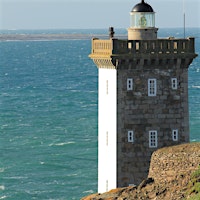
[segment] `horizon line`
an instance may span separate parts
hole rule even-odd
[[[96,30],[105,29],[109,29],[109,27],[100,28],[94,27],[96,28],[18,28],[20,29],[15,28],[1,29],[0,27],[0,31],[14,31],[29,30]],[[157,29],[169,29],[167,28],[174,29],[183,29],[183,27],[161,27]],[[200,29],[200,27],[186,27],[186,29],[194,29],[192,28]],[[125,29],[125,30],[128,28],[120,27],[113,27],[116,29]]]

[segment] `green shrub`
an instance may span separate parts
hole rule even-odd
[[[192,173],[191,178],[192,179],[200,179],[200,165],[197,171],[196,169],[196,171]]]
[[[188,200],[200,200],[200,194],[196,194],[196,195],[191,196]]]

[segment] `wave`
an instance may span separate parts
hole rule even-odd
[[[5,168],[0,168],[0,173],[4,172],[5,170]]]
[[[68,174],[70,175],[66,175],[69,177],[77,176],[79,174]]]
[[[5,190],[5,186],[4,185],[0,185],[0,190]]]
[[[192,88],[195,88],[200,89],[200,86],[194,86],[193,84]]]
[[[54,143],[48,145],[50,146],[62,146],[70,144],[75,144],[75,142],[71,141],[67,142],[59,143]]]
[[[11,177],[4,177],[4,179],[10,180],[8,179],[13,180],[11,179],[15,180],[28,179],[28,177],[22,176],[15,176]]]
[[[197,142],[199,140],[195,139],[192,139],[189,141],[193,142]]]
[[[92,190],[86,190],[88,191],[83,191],[83,193],[94,193],[94,191]]]

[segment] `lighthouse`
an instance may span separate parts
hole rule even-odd
[[[114,32],[111,28],[110,38],[108,40],[95,38],[92,41],[92,50],[89,56],[94,62],[98,69],[98,192],[102,193],[114,188],[132,185],[137,185],[148,176],[148,172],[152,153],[159,148],[189,142],[189,121],[188,98],[188,69],[193,60],[196,56],[194,45],[194,38],[176,38],[172,37],[159,39],[157,35],[158,28],[155,27],[155,13],[152,7],[143,0],[134,6],[130,13],[130,25],[127,39],[118,39],[113,36]]]

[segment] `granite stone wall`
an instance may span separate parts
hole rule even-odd
[[[173,59],[167,62],[163,61],[161,65],[149,65],[146,63],[152,63],[152,60],[146,62],[140,61],[135,66],[135,63],[128,60],[123,60],[119,61],[117,73],[117,117],[118,147],[117,151],[118,181],[118,187],[128,186],[130,184],[138,184],[148,176],[150,161],[152,153],[159,148],[175,145],[189,141],[188,90],[188,65],[184,65],[179,62],[175,62]],[[150,78],[156,79],[156,96],[148,96],[148,79],[152,79]],[[149,131],[156,130],[157,132],[157,147],[149,147]],[[133,79],[133,89],[128,91],[127,90],[127,79],[129,78]],[[172,130],[178,129],[178,141],[172,141]],[[132,130],[134,133],[134,142],[128,142],[127,133]],[[171,82],[171,78],[177,78],[177,90],[172,89]]]

